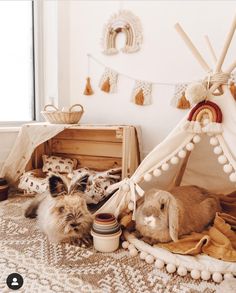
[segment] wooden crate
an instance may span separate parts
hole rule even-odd
[[[70,129],[66,129],[51,139],[40,145],[36,148],[28,165],[27,169],[38,168],[42,168],[42,156],[43,154],[74,158],[78,159],[79,163],[78,168],[85,166],[94,170],[101,171],[116,167],[122,167],[122,178],[129,177],[132,175],[140,163],[140,155],[137,135],[135,127],[131,126],[76,126]]]

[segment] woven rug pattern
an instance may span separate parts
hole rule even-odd
[[[11,273],[16,272],[22,275],[24,279],[24,286],[16,292],[23,293],[40,293],[44,292],[53,293],[76,293],[91,292],[111,293],[115,292],[124,293],[147,293],[152,292],[159,293],[196,293],[200,292],[209,293],[215,292],[217,285],[212,282],[193,281],[189,275],[183,278],[173,274],[169,274],[164,270],[158,270],[153,265],[149,265],[137,257],[130,257],[127,251],[120,249],[114,253],[97,253],[93,248],[89,249],[81,248],[67,244],[59,245],[51,244],[38,228],[35,220],[28,219],[24,218],[24,211],[29,202],[29,198],[17,196],[6,201],[0,202],[0,292],[5,293],[10,292],[6,284],[6,278]]]

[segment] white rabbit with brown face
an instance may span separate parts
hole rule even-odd
[[[65,242],[81,246],[81,245],[90,246],[92,243],[92,239],[90,234],[93,218],[87,207],[85,200],[80,192],[70,192],[67,183],[63,177],[52,175],[49,179],[49,192],[37,196],[28,207],[25,212],[25,216],[29,218],[33,218],[37,217],[39,227],[48,237],[50,241],[56,243]]]
[[[178,241],[179,236],[192,233],[190,232],[202,232],[213,220],[217,211],[220,211],[220,205],[216,194],[213,194],[202,188],[195,186],[182,186],[180,187],[176,187],[169,192],[161,190],[153,189],[149,191],[145,194],[144,201],[137,209],[136,216],[136,229],[148,242],[152,244],[160,242]]]

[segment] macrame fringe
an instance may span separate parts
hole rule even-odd
[[[222,124],[215,122],[210,122],[210,123],[203,127],[202,130],[203,133],[212,133],[216,134],[221,133],[223,132],[222,128]]]
[[[230,90],[232,95],[235,100],[236,100],[236,84],[233,82],[231,82],[230,85]]]
[[[90,77],[87,77],[86,82],[86,84],[85,89],[83,94],[86,95],[93,95],[94,93],[93,89],[92,89],[90,81]]]
[[[177,104],[177,108],[180,109],[189,109],[190,107],[190,102],[186,99],[185,94],[183,91],[181,98],[178,100]]]
[[[201,123],[197,121],[187,121],[183,124],[182,129],[184,130],[191,133],[197,133],[195,134],[205,133],[213,133],[215,134],[222,133],[222,125],[219,123],[215,122],[211,122],[209,123],[205,126],[201,126]]]
[[[108,93],[110,92],[110,81],[108,77],[101,86],[101,90]]]
[[[141,88],[139,91],[135,96],[135,104],[139,105],[143,105],[144,103],[144,96],[143,91]]]

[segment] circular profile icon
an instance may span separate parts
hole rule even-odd
[[[13,290],[17,290],[21,288],[23,286],[23,282],[24,282],[23,278],[20,274],[16,273],[11,273],[13,274],[8,275],[6,282],[8,287]]]

